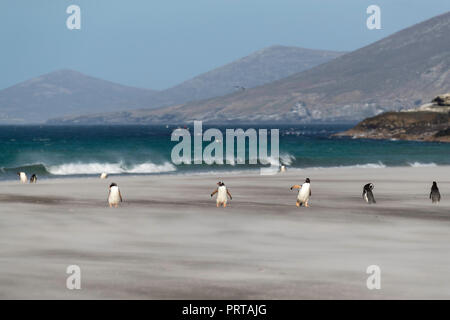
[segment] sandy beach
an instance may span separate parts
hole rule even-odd
[[[0,182],[0,299],[91,299],[386,299],[390,298],[407,299],[450,299],[450,167],[402,167],[398,168],[354,168],[295,170],[273,176],[261,176],[256,173],[216,175],[118,176],[102,180],[95,178],[79,178],[40,180],[34,185],[10,181]],[[311,178],[312,194],[310,209],[295,207],[296,192],[288,189],[291,185],[303,182],[306,177]],[[218,209],[210,195],[219,179],[223,179],[234,197],[226,209]],[[107,186],[114,181],[121,189],[124,201],[119,209],[107,208]],[[366,286],[366,267],[377,264],[381,269],[381,290],[368,290]],[[78,265],[81,269],[81,290],[67,290],[66,285],[67,265]],[[374,182],[377,205],[368,205],[361,199],[362,186],[368,182]],[[437,180],[443,199],[439,205],[433,205],[428,198],[432,180]]]

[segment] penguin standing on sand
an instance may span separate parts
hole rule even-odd
[[[105,179],[109,176],[108,175],[106,172],[103,172],[102,174],[101,172],[100,179]]]
[[[218,187],[216,190],[211,193],[211,197],[213,197],[213,195],[217,193],[216,206],[219,207],[222,205],[225,208],[227,205],[227,195],[232,201],[232,197],[231,194],[223,182],[220,181],[217,183]]]
[[[109,191],[108,198],[109,207],[113,207],[113,205],[116,209],[121,201],[122,203],[122,198],[120,190],[116,183],[111,183],[109,187]]]
[[[30,183],[36,183],[37,182],[37,178],[36,174],[32,174],[31,178],[30,179]]]
[[[27,183],[28,181],[28,180],[27,176],[25,172],[17,172],[17,174],[19,177],[21,183]]]
[[[373,183],[369,183],[365,185],[364,184],[363,191],[363,195],[362,193],[363,198],[367,203],[372,204],[376,203],[372,190],[374,189],[374,187]]]
[[[433,186],[432,184],[430,195],[429,197],[432,201],[432,203],[439,203],[441,198],[441,197],[438,186],[437,185],[436,181],[433,181]]]
[[[296,206],[299,207],[303,205],[305,205],[305,207],[309,207],[308,202],[311,195],[311,188],[310,179],[306,178],[305,182],[301,185],[295,185],[290,188],[291,190],[295,189],[299,189],[297,197]]]

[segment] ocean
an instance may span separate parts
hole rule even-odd
[[[41,179],[57,177],[72,177],[98,175],[103,171],[113,175],[172,174],[203,173],[228,171],[259,170],[260,165],[241,164],[227,165],[208,165],[204,163],[200,165],[176,165],[171,162],[171,150],[179,142],[171,141],[171,134],[176,126],[0,126],[0,180],[17,179],[16,172],[23,171],[30,175],[34,172]],[[356,139],[331,137],[332,134],[349,128],[353,125],[288,125],[269,127],[265,126],[253,127],[257,130],[263,128],[280,128],[280,159],[288,168],[353,167],[428,166],[450,165],[450,145],[442,143]],[[239,126],[235,128],[230,125],[217,128],[224,132],[226,128],[234,129],[239,128],[246,129],[250,126]],[[188,129],[193,133],[193,126],[189,125]],[[210,127],[203,125],[204,131]]]

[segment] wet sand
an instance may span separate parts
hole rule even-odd
[[[356,168],[297,170],[273,176],[261,176],[257,174],[142,176],[109,177],[106,181],[94,178],[39,180],[36,185],[22,185],[17,181],[0,182],[0,299],[91,299],[356,299],[412,299],[450,298],[450,167],[403,168]],[[288,190],[291,185],[301,183],[308,176],[312,182],[311,208],[295,207],[296,192]],[[219,178],[224,180],[234,197],[226,209],[217,209],[210,194]],[[124,198],[122,206],[117,209],[107,208],[107,186],[113,181],[119,184]],[[81,290],[67,290],[66,285],[66,269],[69,264],[81,267]],[[366,267],[377,264],[381,269],[381,290],[368,290],[366,286]],[[374,182],[377,205],[367,205],[361,200],[362,186],[368,182]],[[432,180],[437,180],[443,199],[439,205],[432,205],[428,197]]]

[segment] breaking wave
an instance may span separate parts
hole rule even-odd
[[[291,169],[303,170],[310,169],[325,169],[329,168],[334,169],[354,169],[352,168],[361,169],[371,169],[386,168],[387,166],[381,162],[376,163],[359,164],[351,165],[331,166],[313,166],[307,167],[309,166],[304,167],[292,168]]]
[[[110,174],[146,174],[171,172],[176,171],[176,167],[168,162],[162,164],[144,163],[127,166],[122,163],[98,163],[95,162],[91,163],[69,163],[57,165],[49,165],[39,164],[25,165],[16,167],[4,168],[5,167],[0,168],[0,173],[9,176],[15,176],[17,172],[21,172],[22,171],[28,174],[37,174],[38,176],[57,175],[84,175],[99,174],[103,172]]]
[[[435,167],[438,166],[434,163],[433,162],[429,163],[414,162],[412,163],[407,163],[412,167]]]
[[[72,163],[49,166],[48,169],[49,173],[56,175],[66,175],[89,174],[99,174],[103,172],[106,172],[110,174],[139,173],[159,173],[176,171],[175,166],[167,162],[163,164],[145,163],[133,165],[128,167],[121,163]]]

